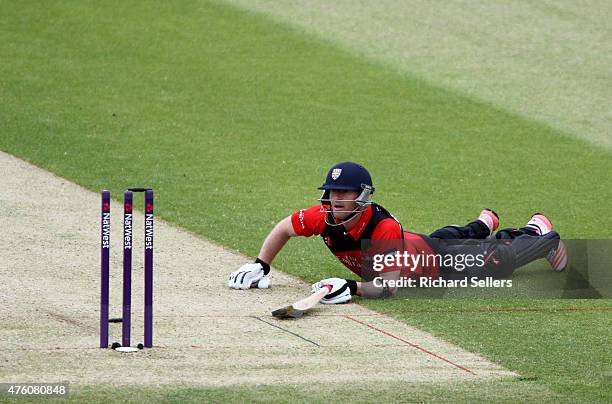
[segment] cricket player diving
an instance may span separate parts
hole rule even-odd
[[[491,209],[483,209],[477,219],[463,226],[452,225],[441,228],[428,235],[406,231],[398,220],[383,207],[370,200],[375,189],[369,172],[361,165],[351,162],[335,164],[329,171],[324,183],[319,189],[323,191],[319,204],[296,212],[277,223],[265,239],[255,262],[245,264],[229,276],[228,286],[233,289],[265,288],[269,286],[270,265],[290,238],[298,236],[309,237],[315,235],[320,236],[327,247],[343,265],[360,277],[360,281],[337,278],[324,279],[312,285],[313,294],[325,285],[330,291],[321,302],[327,304],[347,303],[355,295],[372,298],[393,296],[397,290],[398,280],[426,278],[431,279],[460,279],[464,278],[501,279],[509,277],[514,270],[538,259],[547,259],[554,271],[563,271],[567,265],[567,250],[558,233],[553,230],[552,222],[543,214],[535,213],[523,227],[497,230],[500,222],[497,214]],[[476,259],[465,260],[469,254]]]

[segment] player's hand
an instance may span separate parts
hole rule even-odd
[[[332,287],[330,293],[325,296],[321,301],[321,303],[326,304],[334,304],[345,303],[351,300],[351,293],[349,285],[349,281],[339,278],[329,278],[320,281],[312,285],[312,293],[316,292],[326,285],[331,285]]]
[[[268,288],[270,284],[269,277],[264,275],[264,271],[263,266],[259,263],[251,263],[241,266],[237,271],[231,272],[228,282],[229,288],[236,289],[263,288]]]

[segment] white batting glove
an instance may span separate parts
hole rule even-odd
[[[256,287],[260,289],[266,289],[270,287],[271,285],[270,278],[268,275],[264,275],[258,282],[256,285],[251,287]]]
[[[338,278],[329,278],[320,281],[312,285],[312,293],[316,292],[326,285],[331,285],[332,287],[330,293],[325,296],[321,301],[321,303],[326,304],[337,304],[349,302],[352,298],[350,289],[348,281],[344,279]]]
[[[229,278],[228,285],[230,289],[248,289],[257,286],[259,282],[264,276],[263,266],[258,263],[250,263],[242,265],[238,270],[231,273]],[[265,277],[268,281],[267,284],[269,287],[269,278]]]
[[[328,285],[328,284],[333,286],[331,282],[333,282],[333,280],[337,280],[340,278],[327,278],[329,279],[324,279],[311,285],[311,293],[315,293],[321,289],[324,285]]]

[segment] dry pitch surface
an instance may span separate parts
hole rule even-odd
[[[98,348],[100,199],[98,195],[4,153],[0,153],[0,227],[4,231],[0,243],[0,272],[1,278],[0,335],[1,341],[0,382],[68,381],[74,385],[117,384],[159,385],[180,383],[213,386],[237,384],[297,383],[357,381],[429,381],[470,380],[510,376],[514,374],[484,359],[412,327],[354,304],[318,308],[300,320],[276,320],[269,311],[308,295],[309,286],[277,271],[273,273],[271,290],[232,291],[225,286],[228,274],[249,259],[158,220],[155,224],[154,348],[133,354],[124,354]],[[115,202],[112,207],[111,274],[111,317],[119,317],[121,312],[121,205]],[[143,219],[138,214],[135,219],[135,230],[132,345],[142,342],[142,245]],[[120,324],[111,324],[111,342],[120,340]],[[165,197],[157,193],[158,202]]]

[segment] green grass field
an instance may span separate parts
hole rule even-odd
[[[59,1],[51,3],[4,1],[0,27],[0,148],[94,191],[107,187],[116,195],[129,186],[149,185],[155,187],[159,217],[248,255],[255,256],[265,235],[278,220],[299,209],[316,203],[319,187],[329,167],[338,161],[359,161],[371,170],[377,191],[374,199],[395,213],[406,229],[425,233],[445,224],[469,221],[484,207],[496,208],[504,226],[522,225],[535,210],[549,213],[561,235],[568,238],[609,238],[612,218],[609,214],[612,197],[612,153],[546,125],[401,72],[380,62],[361,58],[339,46],[264,17],[221,4],[204,1],[181,1],[176,3]],[[395,400],[608,402],[612,399],[611,304],[609,300],[397,300],[364,302],[475,352],[523,375],[517,380],[471,385],[400,385],[340,387],[332,386],[198,389],[191,387],[117,392],[100,389],[76,391],[72,397],[84,401],[131,398],[165,401],[232,400],[325,401],[343,393],[362,402],[375,397]],[[293,240],[274,265],[308,281],[348,274],[317,239]]]

